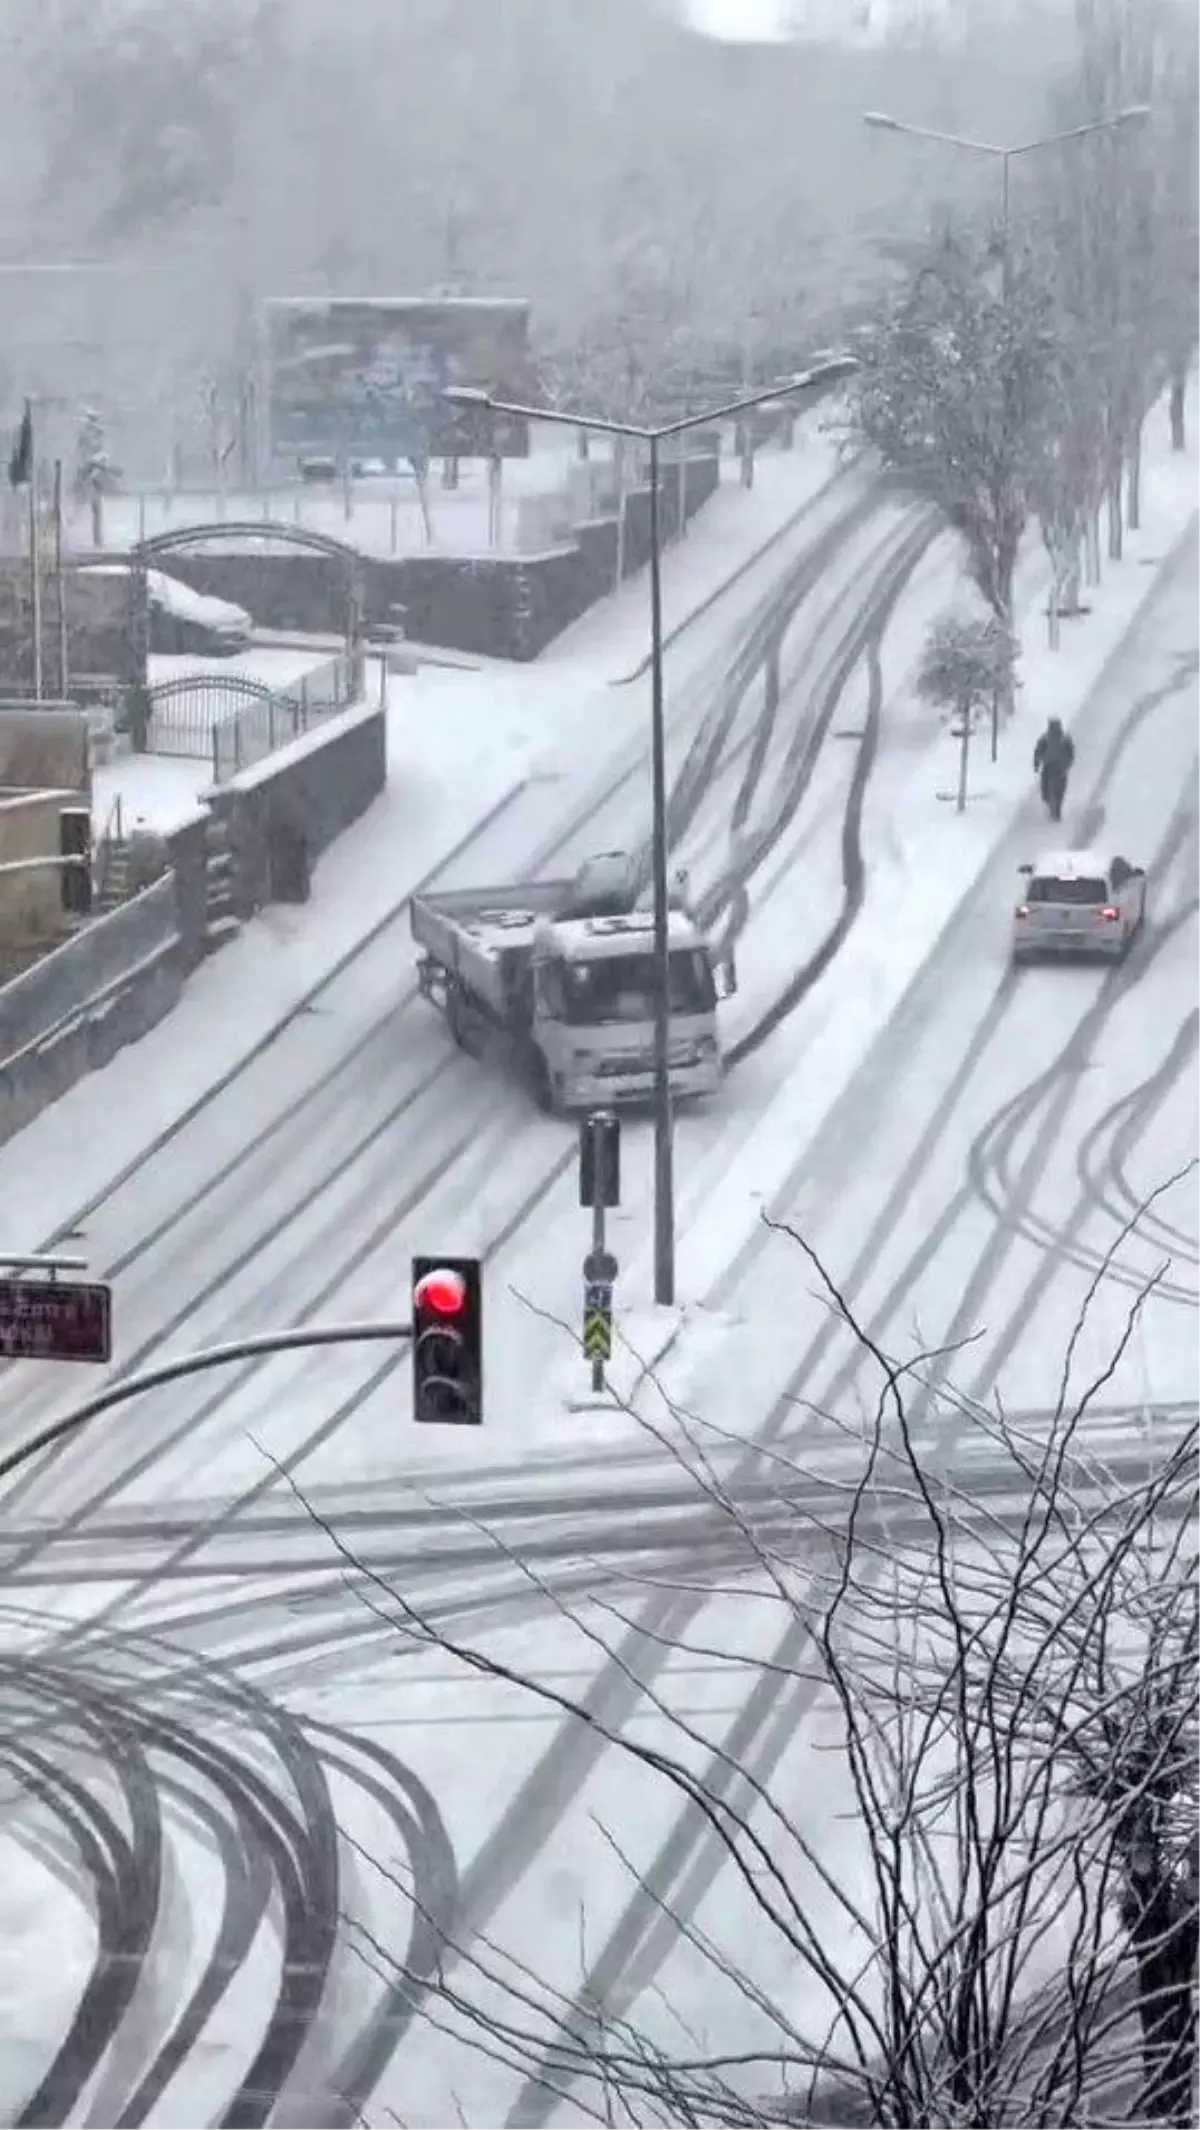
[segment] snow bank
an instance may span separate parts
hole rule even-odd
[[[212,785],[212,762],[168,756],[127,755],[92,770],[92,807],[93,835],[99,837],[115,827],[114,810],[119,800],[121,832],[127,836],[134,828],[165,835],[202,810],[202,796]]]

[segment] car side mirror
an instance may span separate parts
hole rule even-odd
[[[1032,877],[1034,869],[1032,863],[1026,863],[1018,866],[1017,870],[1020,875],[1028,877]]]

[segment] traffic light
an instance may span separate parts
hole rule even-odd
[[[413,1416],[419,1424],[482,1425],[482,1276],[479,1258],[419,1256],[412,1259]]]

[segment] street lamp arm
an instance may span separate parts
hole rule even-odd
[[[504,401],[480,389],[465,387],[447,387],[441,397],[452,406],[477,409],[514,418],[587,429],[618,436],[648,439],[651,432],[642,426],[598,416]]]
[[[1087,122],[1071,128],[1018,145],[1002,152],[1014,158],[1070,142],[1102,132],[1114,131],[1128,124],[1141,122],[1150,115],[1149,105],[1135,105],[1126,108],[1114,114]]]
[[[653,432],[658,439],[668,438],[730,418],[757,407],[841,381],[858,371],[859,365],[855,356],[845,355],[822,363],[786,381],[662,426]]]
[[[1150,106],[1142,104],[1129,106],[1116,113],[1084,123],[1072,128],[1011,146],[1000,145],[910,123],[881,112],[863,112],[863,123],[875,129],[897,133],[996,158],[1004,162],[1100,132],[1115,130],[1128,124],[1142,121],[1149,116]]]
[[[858,359],[848,354],[827,360],[786,381],[662,425],[652,427],[595,416],[579,411],[537,408],[502,400],[476,388],[448,387],[442,397],[452,405],[475,408],[508,417],[563,425],[647,442],[660,441],[734,417],[753,408],[838,382],[857,371]]]
[[[907,122],[885,113],[865,111],[862,122],[875,129],[890,131],[1001,159],[1010,151],[999,145]]]
[[[294,1350],[364,1342],[404,1342],[412,1337],[412,1326],[406,1323],[385,1322],[306,1327],[256,1336],[188,1354],[103,1389],[0,1459],[0,1480],[6,1479],[17,1469],[103,1413],[147,1391],[217,1367]]]

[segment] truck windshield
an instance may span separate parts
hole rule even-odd
[[[653,958],[649,952],[562,964],[564,1017],[570,1025],[595,1025],[614,1022],[645,1022],[653,1017],[655,991]],[[671,953],[669,1011],[673,1017],[705,1014],[715,1009],[715,988],[706,955],[689,948]]]

